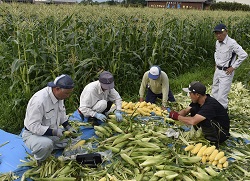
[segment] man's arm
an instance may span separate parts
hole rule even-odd
[[[33,97],[32,100],[30,100],[27,107],[26,114],[24,122],[24,126],[30,131],[35,134],[39,135],[43,135],[46,132],[49,127],[48,125],[44,126],[45,125],[42,125],[43,118],[45,115],[45,110],[44,110],[42,105],[41,104],[36,98],[37,97]],[[54,109],[51,109],[51,113],[53,110]]]
[[[140,101],[143,101],[144,96],[146,87],[148,82],[147,79],[148,81],[148,72],[145,72],[143,76],[139,91]]]
[[[111,89],[110,92],[109,96],[108,96],[110,101],[114,102],[115,100],[116,110],[119,110],[120,111],[122,107],[122,99],[120,95],[115,89]]]
[[[248,56],[248,55],[243,49],[237,42],[235,42],[233,50],[237,55],[237,57],[236,61],[233,62],[232,67],[234,69],[238,68],[241,64]]]
[[[189,114],[192,107],[187,107],[187,108],[180,111],[178,113],[173,111],[170,112],[170,117],[173,119],[178,120],[186,124],[191,125],[195,125],[202,121],[206,119],[205,117],[198,114],[194,114],[196,115],[193,117],[187,117],[188,113]]]
[[[206,119],[206,118],[198,114],[197,114],[193,117],[188,117],[179,115],[178,118],[178,120],[186,124],[191,125],[196,125],[202,121]]]
[[[94,97],[91,92],[86,92],[83,94],[81,94],[80,100],[80,104],[79,109],[84,116],[89,117],[89,116],[93,117],[95,116],[96,112],[92,110],[93,103],[92,100],[96,99],[92,97]]]
[[[163,106],[165,107],[167,103],[168,99],[169,89],[169,80],[167,74],[164,72],[161,73],[162,79],[162,106]]]
[[[184,116],[188,115],[190,113],[191,107],[187,107],[187,108],[182,110],[178,112],[179,115]]]

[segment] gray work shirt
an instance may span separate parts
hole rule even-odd
[[[116,106],[116,110],[121,110],[122,103],[122,99],[119,94],[114,88],[112,89],[103,91],[100,84],[99,80],[92,82],[87,85],[86,85],[81,94],[80,99],[80,105],[79,109],[84,116],[89,117],[89,116],[94,117],[94,115],[97,113],[91,108],[100,100],[104,100],[114,102]]]
[[[54,129],[58,129],[60,125],[64,123],[67,119],[66,112],[63,100],[57,100],[57,99],[54,95],[51,87],[45,87],[39,91],[34,94],[29,101],[27,106],[25,119],[24,121],[24,125],[27,129],[33,133],[38,135],[42,135],[46,132],[48,128]]]
[[[248,55],[247,54],[242,48],[235,40],[231,38],[227,35],[224,40],[223,42],[216,41],[216,50],[214,54],[214,56],[215,62],[217,66],[226,67],[232,66],[235,69],[239,67],[242,62],[246,59]],[[232,57],[233,52],[237,54],[238,57],[233,58],[233,59],[230,65],[229,64],[230,61]]]

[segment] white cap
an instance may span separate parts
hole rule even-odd
[[[160,77],[161,71],[161,70],[159,66],[154,65],[154,66],[151,67],[149,71],[148,77],[151,79],[155,80],[158,79],[159,75]]]

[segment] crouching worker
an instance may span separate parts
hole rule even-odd
[[[115,103],[116,107],[115,113],[117,122],[118,121],[122,121],[121,106],[122,108],[122,101],[121,97],[114,87],[114,79],[113,75],[109,72],[107,71],[103,71],[99,76],[99,80],[92,82],[85,86],[81,94],[80,99],[80,105],[78,109],[78,111],[83,121],[85,117],[86,117],[90,123],[94,126],[95,125],[99,125],[107,120],[107,115],[109,114],[112,104]]]
[[[144,100],[144,94],[146,89],[146,102],[155,103],[157,98],[162,99],[162,109],[165,110],[167,109],[167,101],[174,102],[175,102],[175,100],[174,96],[169,87],[169,80],[167,75],[164,71],[163,72],[159,66],[153,65],[150,69],[150,70],[145,72],[141,83],[139,92],[140,98],[140,102],[143,102]]]
[[[64,99],[68,98],[71,94],[73,90],[74,86],[74,82],[69,75],[64,74],[57,77],[53,82],[49,82],[46,87],[40,90],[33,95],[29,101],[27,106],[26,113],[24,121],[24,130],[22,134],[22,137],[25,144],[32,152],[34,154],[34,158],[40,163],[50,156],[51,152],[56,149],[62,149],[66,147],[69,139],[60,139],[63,135],[63,131],[66,130],[76,134],[76,130],[71,126],[67,120],[66,112],[64,104]],[[60,124],[65,128],[59,128]]]
[[[188,88],[183,88],[184,91],[189,93],[192,103],[187,108],[180,111],[179,112],[171,111],[169,115],[172,119],[177,120],[189,125],[196,125],[199,127],[201,127],[204,137],[212,143],[213,143],[218,147],[220,142],[221,143],[228,139],[230,135],[229,133],[230,125],[229,117],[227,112],[221,104],[215,99],[208,94],[206,94],[206,88],[201,82],[195,81],[190,84]],[[190,113],[190,117],[185,116]]]

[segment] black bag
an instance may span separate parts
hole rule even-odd
[[[98,166],[96,165],[102,163],[102,159],[100,154],[98,153],[89,153],[91,154],[87,154],[77,155],[76,157],[76,161],[81,164],[84,165],[89,166],[87,167],[91,167],[93,168]]]

